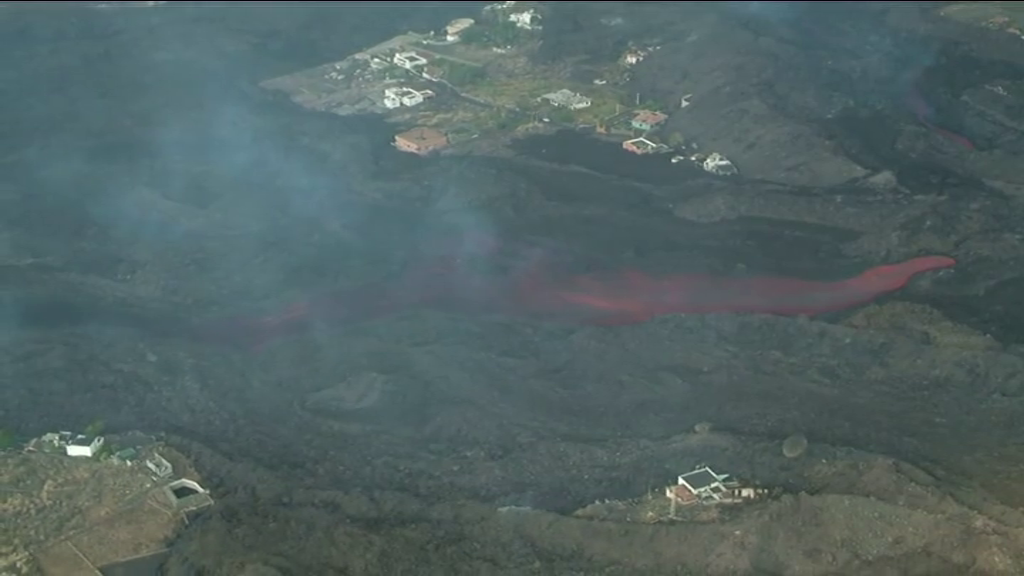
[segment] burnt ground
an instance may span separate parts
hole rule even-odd
[[[636,90],[669,99],[693,92],[693,105],[670,119],[675,128],[736,160],[744,177],[726,180],[691,172],[647,171],[640,159],[559,152],[580,143],[565,135],[523,147],[519,159],[409,158],[389,150],[383,123],[310,114],[255,90],[256,81],[350,52],[395,32],[441,24],[455,15],[429,9],[398,18],[379,10],[25,12],[4,8],[3,89],[0,273],[5,318],[2,422],[27,433],[78,426],[103,417],[111,428],[164,432],[193,459],[219,502],[180,534],[166,568],[171,574],[520,574],[774,574],[1017,573],[1022,432],[1024,368],[1014,287],[1022,283],[1020,173],[1012,162],[1021,132],[964,103],[962,92],[1019,78],[1020,65],[981,50],[988,35],[929,22],[923,6],[910,15],[874,5],[839,17],[802,12],[769,15],[648,6],[622,13],[626,26],[656,30],[663,47],[634,71]],[[952,254],[961,264],[865,309],[812,320],[753,316],[676,317],[615,330],[419,312],[286,340],[255,354],[181,339],[179,327],[193,318],[270,310],[321,292],[394,274],[437,229],[476,227],[516,245],[538,237],[593,266],[637,266],[656,272],[764,273],[837,278],[877,264],[927,253]],[[584,521],[560,516],[597,499],[636,497],[700,461],[809,494],[755,508],[732,524],[657,527]],[[798,481],[791,462],[717,445],[679,446],[675,439],[703,420],[756,447],[802,431],[849,480],[824,485]],[[914,464],[913,481],[963,507],[939,509],[897,496],[898,472],[849,469],[855,449]],[[610,46],[627,33],[578,7],[570,15],[553,11],[545,47],[554,52],[607,31]],[[929,98],[938,122],[977,141],[971,153],[919,123],[904,101],[914,83]],[[855,479],[865,477],[871,502],[893,497],[889,509],[872,509]],[[508,520],[499,505],[546,510]],[[942,529],[916,531],[941,516]]]

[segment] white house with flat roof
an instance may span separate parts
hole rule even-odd
[[[65,445],[66,455],[76,457],[91,457],[97,454],[104,444],[104,437],[100,436],[92,436],[78,435]]]
[[[427,65],[427,59],[413,51],[403,51],[395,54],[393,58],[393,63],[398,66],[409,69]]]

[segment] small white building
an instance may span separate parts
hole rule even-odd
[[[92,436],[78,435],[66,444],[65,448],[67,456],[78,457],[92,457],[98,453],[104,443],[104,437],[100,436]]]
[[[508,19],[521,29],[532,30],[536,30],[541,28],[539,23],[540,19],[540,15],[535,10],[531,9],[526,11],[509,14]]]
[[[398,66],[405,68],[410,69],[426,65],[428,61],[424,57],[412,51],[397,52],[393,58],[393,63]]]

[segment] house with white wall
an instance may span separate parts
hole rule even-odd
[[[417,67],[424,66],[427,64],[427,59],[413,51],[405,51],[396,53],[393,57],[393,63],[396,65],[410,70]]]
[[[69,441],[65,446],[66,454],[73,457],[92,457],[96,455],[102,447],[104,443],[104,436],[94,436],[78,435]]]
[[[518,27],[527,30],[536,30],[541,28],[540,23],[540,16],[535,10],[531,9],[525,11],[509,14],[508,19]]]

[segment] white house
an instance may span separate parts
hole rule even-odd
[[[666,488],[665,493],[674,506],[679,505],[685,506],[699,503],[706,504],[735,504],[755,500],[769,495],[770,491],[766,489],[743,485],[728,474],[719,474],[706,466],[700,466],[693,471],[678,476],[676,484]]]
[[[518,27],[523,29],[532,30],[540,28],[539,22],[540,16],[535,10],[531,9],[526,11],[509,14],[508,19]]]
[[[65,446],[67,456],[80,457],[91,457],[98,453],[104,442],[104,437],[100,436],[91,437],[83,435],[78,435]]]
[[[677,485],[685,487],[690,492],[702,500],[708,499],[719,500],[726,491],[725,483],[728,482],[728,475],[717,474],[707,466],[703,466],[685,474],[679,475],[677,479]]]
[[[411,51],[402,52],[396,53],[393,58],[393,63],[403,68],[412,69],[416,67],[427,65],[427,60],[415,52]]]

